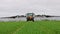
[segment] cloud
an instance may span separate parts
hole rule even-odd
[[[33,12],[37,14],[43,14],[43,12],[41,11],[41,9],[44,10],[46,12],[46,14],[50,14],[50,15],[60,15],[59,11],[60,11],[60,0],[0,0],[0,16],[4,15],[2,16],[21,15],[21,14],[24,14],[28,12]],[[47,9],[51,9],[51,10],[47,10]],[[45,10],[46,9],[46,10]],[[56,10],[56,11],[55,11]],[[58,13],[59,13],[59,14]]]

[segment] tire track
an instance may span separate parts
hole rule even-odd
[[[26,24],[23,25],[15,30],[12,34],[16,34],[16,32],[17,32],[23,28]]]

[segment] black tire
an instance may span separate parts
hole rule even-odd
[[[34,23],[34,18],[32,20]]]
[[[29,21],[27,18],[27,23]]]
[[[32,20],[33,22],[35,21],[33,20]]]

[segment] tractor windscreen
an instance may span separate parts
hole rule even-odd
[[[34,15],[30,13],[28,14],[26,15],[28,16],[32,16]]]

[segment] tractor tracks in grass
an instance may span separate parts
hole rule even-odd
[[[14,34],[15,34],[24,27],[27,23],[18,28],[13,32],[11,33]]]

